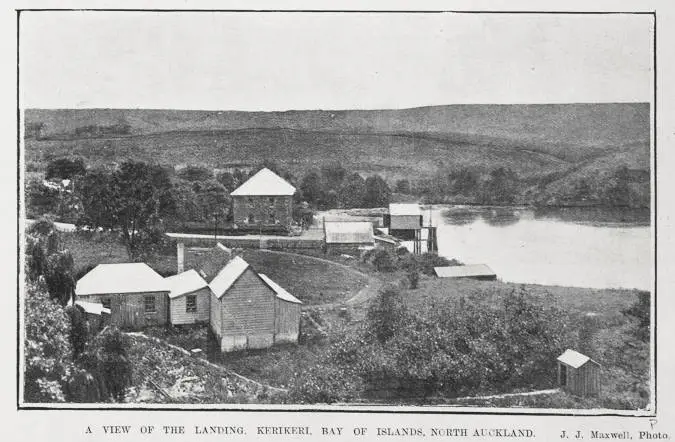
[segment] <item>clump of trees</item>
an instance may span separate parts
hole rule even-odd
[[[535,296],[523,288],[497,293],[478,291],[457,299],[449,299],[410,309],[398,287],[386,286],[368,309],[364,325],[357,333],[343,336],[331,343],[328,358],[332,365],[330,382],[314,381],[312,394],[303,398],[306,402],[343,399],[345,394],[339,386],[347,384],[362,388],[356,393],[362,397],[402,398],[422,401],[433,396],[452,397],[510,391],[516,388],[547,388],[555,383],[555,359],[576,337],[566,325],[567,316],[552,297]],[[293,394],[302,395],[302,389],[292,390]]]

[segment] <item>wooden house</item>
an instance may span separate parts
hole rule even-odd
[[[393,203],[389,205],[388,215],[386,213],[383,220],[384,227],[389,228],[389,234],[405,240],[412,240],[415,236],[415,232],[421,230],[423,223],[423,217],[419,204],[397,203]]]
[[[293,196],[296,190],[291,184],[267,168],[263,168],[232,192],[232,210],[234,223],[239,227],[254,230],[258,228],[283,227],[288,228],[292,222]]]
[[[275,343],[288,342],[297,344],[300,330],[300,323],[302,302],[296,298],[263,273],[259,275],[275,293]]]
[[[150,325],[165,325],[168,321],[168,297],[169,289],[167,283],[162,277],[146,264],[142,263],[122,263],[120,264],[99,264],[79,280],[76,285],[75,292],[77,301],[100,303],[105,308],[110,310],[110,323],[119,327],[135,329]]]
[[[325,237],[326,253],[333,253],[358,255],[362,250],[375,247],[375,242],[372,223],[367,221],[350,221],[346,222],[338,221],[324,221],[324,233]]]
[[[474,264],[472,265],[452,266],[434,267],[434,270],[437,277],[442,278],[468,278],[482,280],[496,280],[497,276],[495,272],[488,266],[484,264]]]
[[[195,270],[192,269],[182,273],[165,278],[170,290],[169,295],[169,322],[173,325],[183,325],[208,322],[210,317],[210,311],[211,293],[207,283]]]
[[[297,336],[295,330],[299,328],[299,316],[291,304],[298,304],[290,299],[283,299],[269,283],[269,278],[263,278],[241,258],[237,256],[224,267],[209,284],[211,291],[210,327],[216,337],[222,352],[244,349],[268,348],[278,341],[286,341]],[[278,308],[285,310],[277,312]],[[297,324],[290,323],[297,320]]]
[[[594,361],[589,357],[573,350],[567,349],[562,355],[557,358],[558,368],[558,385],[572,394],[580,396],[588,396],[597,395],[600,390],[600,374],[601,368],[600,364]]]

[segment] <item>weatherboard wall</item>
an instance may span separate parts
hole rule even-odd
[[[273,345],[275,332],[275,293],[257,275],[252,269],[248,268],[220,298],[215,306],[219,310],[221,319],[219,328],[220,333],[216,332],[221,342],[221,350],[225,352],[247,348],[266,348]]]
[[[210,321],[210,314],[211,292],[208,286],[199,290],[169,299],[170,321],[172,325],[182,325],[206,322]],[[196,296],[196,312],[187,312],[187,296]]]
[[[105,304],[104,301],[109,300],[111,312],[110,317],[110,324],[121,328],[138,329],[146,326],[159,325],[164,325],[168,323],[168,291],[158,292],[117,293],[88,295],[78,295],[80,300]],[[155,312],[145,312],[145,307],[144,300],[146,296],[153,296],[155,300]]]
[[[291,302],[275,297],[275,309],[276,313],[275,318],[275,342],[284,342],[297,343],[299,334],[301,311],[301,304]]]

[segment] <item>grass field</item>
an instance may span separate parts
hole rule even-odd
[[[342,302],[357,294],[367,284],[367,278],[362,274],[354,269],[335,263],[327,262],[326,260],[294,254],[277,253],[260,250],[245,249],[240,255],[258,272],[264,273],[306,304],[310,305]]]

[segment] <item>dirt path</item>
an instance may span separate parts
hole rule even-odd
[[[540,390],[518,393],[510,393],[494,395],[466,397],[457,398],[453,399],[459,401],[470,400],[485,400],[506,398],[513,397],[534,396],[539,395],[554,394],[560,392],[560,389],[548,389],[544,390]]]

